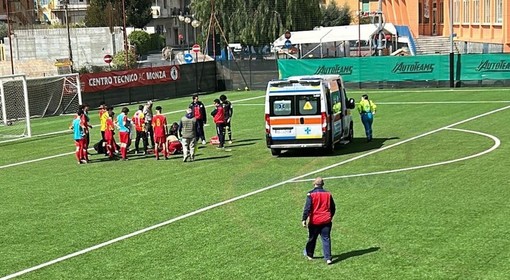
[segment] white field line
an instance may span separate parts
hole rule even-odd
[[[357,93],[360,92],[375,93],[394,92],[401,93],[399,92],[408,93],[422,93],[425,91],[432,93],[439,92],[483,92],[493,90],[510,90],[510,88],[481,88],[477,89],[471,88],[472,89],[460,88],[449,88],[445,89],[427,88],[420,89],[415,90],[399,89],[360,89],[352,87],[349,90],[349,92],[353,92]]]
[[[510,103],[510,101],[505,100],[499,101],[492,101],[488,100],[486,101],[423,101],[411,102],[413,101],[407,102],[379,102],[375,103],[378,105],[380,104],[387,105],[412,105],[433,104],[484,104],[505,103]]]
[[[22,137],[14,139],[0,141],[0,143],[6,143],[18,141],[25,139],[30,139],[38,137],[42,137],[54,135],[59,134],[69,133],[73,132],[69,129],[65,130],[64,130],[52,132],[41,134],[35,135],[30,138],[26,138]],[[258,96],[242,99],[236,101],[232,101],[230,102],[235,103],[237,104],[239,102],[248,101],[264,97],[266,96],[261,95],[263,96]],[[170,112],[163,113],[163,115],[167,115],[186,112],[185,111],[185,109],[181,109],[183,110],[170,111]],[[204,107],[209,108],[207,107],[211,107],[214,105],[207,105]],[[98,126],[98,124],[92,124],[93,127]]]
[[[490,138],[494,141],[494,145],[490,148],[484,151],[475,154],[460,158],[451,160],[445,161],[429,164],[417,166],[391,170],[379,171],[367,173],[353,174],[338,176],[323,177],[324,180],[342,179],[347,178],[360,177],[376,175],[394,173],[406,171],[414,170],[443,165],[454,163],[478,157],[491,152],[499,147],[501,143],[500,139],[492,135],[476,131],[452,128],[445,128],[445,130],[452,130],[481,135]],[[302,182],[315,181],[315,177],[310,179],[306,179],[296,180],[292,182]]]
[[[0,278],[0,280],[5,280],[13,278],[69,259],[104,247],[115,243],[150,231],[173,223],[181,220],[201,213],[254,195],[295,181],[345,164],[397,146],[411,141],[437,132],[458,125],[477,119],[508,109],[510,105],[502,108],[485,113],[448,125],[444,127],[427,132],[387,146],[357,156],[307,173],[254,191],[223,201],[204,207],[188,213],[137,231],[113,239],[84,249],[55,259],[17,272]]]
[[[506,101],[433,101],[415,102],[409,101],[411,102],[378,102],[375,104],[380,105],[417,105],[436,104],[438,105],[445,104],[487,104],[510,103],[510,100]],[[240,104],[236,104],[236,106],[263,106],[266,104],[262,103],[244,103]]]

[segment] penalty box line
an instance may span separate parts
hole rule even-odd
[[[223,201],[207,206],[152,226],[124,235],[116,238],[81,250],[52,260],[14,273],[0,278],[0,280],[8,280],[45,267],[70,259],[107,246],[150,231],[173,223],[193,216],[212,209],[234,202],[254,195],[307,177],[345,164],[371,155],[400,145],[452,127],[496,113],[510,108],[510,105],[502,108],[497,109],[436,129],[407,139],[357,156],[304,174],[242,195]]]

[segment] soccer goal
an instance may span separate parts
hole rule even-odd
[[[31,137],[30,116],[28,98],[27,80],[25,75],[11,75],[9,76],[4,76],[0,77],[0,101],[1,105],[0,134],[0,140],[4,140],[7,138],[14,138],[26,136]]]
[[[29,137],[34,134],[31,128],[30,118],[39,118],[51,116],[56,116],[75,113],[82,102],[80,82],[78,74],[70,74],[47,77],[33,78],[26,78],[25,75],[13,75],[0,77],[1,101],[2,114],[0,123],[0,141],[10,138]],[[50,131],[45,133],[53,134]]]

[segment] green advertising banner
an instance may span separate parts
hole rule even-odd
[[[467,54],[465,55],[461,55],[456,69],[459,69],[460,75],[460,79],[464,81],[473,80],[501,80],[510,79],[510,54]]]
[[[394,56],[337,58],[319,59],[278,59],[278,66],[280,78],[286,78],[291,76],[306,75],[341,74],[345,82],[410,81],[446,81],[450,79],[449,55],[429,55],[427,56]],[[454,71],[456,80],[506,79],[510,79],[510,55],[504,54],[485,54],[481,55],[455,55]]]

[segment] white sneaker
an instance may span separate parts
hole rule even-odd
[[[304,249],[303,254],[310,262],[311,260],[312,262],[313,258],[309,256],[308,255],[306,251],[306,249]]]
[[[326,264],[328,265],[332,264],[332,260],[328,260],[330,259],[326,260]]]
[[[202,140],[202,145],[206,145],[206,141],[204,140]]]
[[[231,144],[232,144],[232,140],[229,140],[228,143]]]

